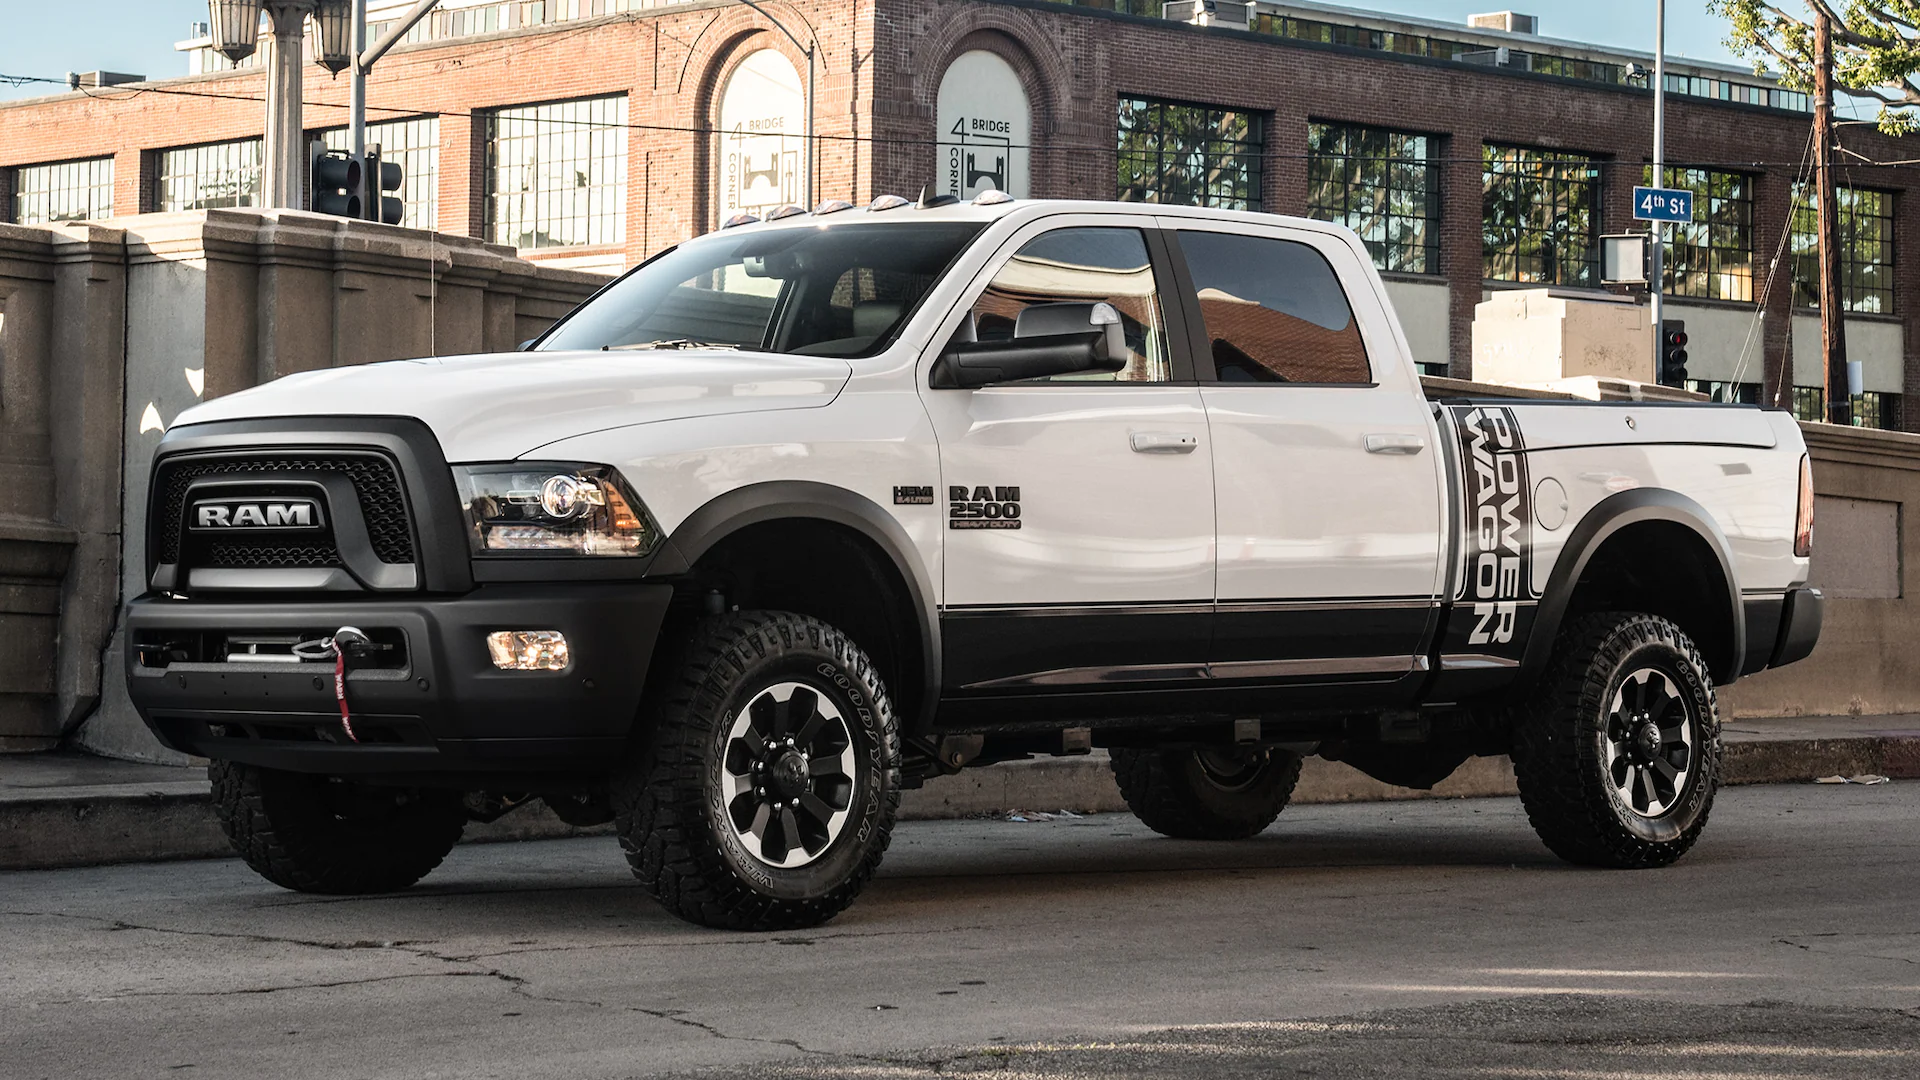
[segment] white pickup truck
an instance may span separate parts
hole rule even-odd
[[[1803,440],[1788,414],[1744,406],[1429,398],[1362,241],[1338,227],[1275,216],[1133,204],[1017,201],[992,193],[971,203],[890,198],[743,220],[654,256],[516,353],[392,362],[302,374],[197,406],[165,433],[152,470],[147,593],[128,605],[131,696],[162,742],[209,759],[223,824],[250,865],[280,886],[336,894],[402,889],[438,865],[466,824],[539,797],[573,823],[613,822],[635,873],[667,909],[708,926],[769,929],[819,923],[850,904],[881,862],[902,788],[969,766],[1105,747],[1128,806],[1168,836],[1230,840],[1261,832],[1286,805],[1305,754],[1321,753],[1397,785],[1432,786],[1472,755],[1512,754],[1528,815],[1551,850],[1581,864],[1648,868],[1678,859],[1703,829],[1720,775],[1715,685],[1805,657],[1819,634],[1822,598],[1807,582],[1813,493]]]

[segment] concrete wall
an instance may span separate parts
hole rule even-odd
[[[558,318],[607,279],[600,275],[537,266],[480,241],[289,211],[214,210],[42,228],[0,225],[0,643],[0,750],[46,749],[68,741],[117,756],[159,760],[167,756],[136,718],[119,682],[116,618],[122,596],[144,589],[143,511],[151,457],[167,425],[194,403],[297,371],[412,356],[510,350]]]
[[[1394,277],[1385,279],[1386,293],[1400,320],[1415,361],[1445,370],[1450,362],[1449,342],[1450,328],[1450,291],[1446,283],[1410,278]]]
[[[1920,712],[1920,604],[1913,603],[1906,574],[1920,563],[1920,539],[1903,528],[1920,509],[1920,436],[1803,423],[1812,459],[1817,497],[1811,582],[1830,590],[1823,633],[1814,654],[1797,664],[1754,676],[1722,691],[1721,700],[1725,716],[1875,715]]]
[[[1905,374],[1904,327],[1900,321],[1883,317],[1856,317],[1845,319],[1845,337],[1849,360],[1863,363],[1863,389],[1870,392],[1902,394]],[[1793,321],[1792,349],[1793,365],[1793,385],[1807,387],[1825,386],[1825,375],[1821,365],[1820,322],[1818,316],[1796,315]]]

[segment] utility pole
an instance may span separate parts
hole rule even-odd
[[[1852,421],[1839,266],[1837,193],[1832,161],[1836,138],[1833,120],[1833,55],[1831,19],[1820,6],[1816,6],[1815,60],[1814,167],[1817,195],[1820,323],[1828,422],[1850,426]]]
[[[364,163],[366,150],[365,131],[367,69],[359,60],[366,48],[366,0],[352,0],[353,9],[349,52],[350,58],[349,151],[354,161]],[[361,189],[358,193],[363,208],[369,206],[367,177],[363,168]],[[380,192],[375,181],[373,197],[378,200]]]
[[[272,20],[273,34],[268,64],[264,153],[263,197],[267,207],[300,209],[303,204],[303,182],[308,166],[303,127],[304,20],[316,7],[316,0],[270,0],[264,5]]]
[[[1654,92],[1653,118],[1652,187],[1666,188],[1664,170],[1665,54],[1665,0],[1656,0],[1656,34],[1653,76]],[[1664,256],[1665,224],[1654,220],[1650,223],[1652,234],[1650,248],[1650,313],[1654,343],[1654,367],[1656,381],[1660,379],[1664,352],[1663,329],[1664,307]]]

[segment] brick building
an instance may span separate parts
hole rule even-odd
[[[1598,235],[1632,230],[1630,188],[1650,180],[1650,57],[1546,38],[1522,15],[1468,27],[1305,3],[1221,3],[1197,26],[1146,0],[764,0],[759,11],[732,0],[448,0],[369,80],[369,136],[407,169],[407,224],[513,244],[531,258],[611,271],[741,212],[818,200],[1003,186],[1017,195],[1202,202],[1343,220],[1369,240],[1422,364],[1467,375],[1474,306],[1497,288],[1594,285]],[[1719,397],[1792,401],[1805,416],[1820,413],[1811,215],[1798,200],[1811,127],[1806,99],[1743,70],[1675,60],[1669,68],[1668,185],[1696,189],[1696,221],[1676,238],[1670,311],[1693,336],[1691,375]],[[257,66],[233,69],[190,41],[192,75],[0,104],[0,216],[25,222],[249,203],[257,193],[263,86]],[[1864,363],[1866,422],[1920,431],[1920,410],[1900,407],[1920,378],[1911,345],[1920,298],[1911,169],[1871,165],[1916,155],[1866,126],[1844,127],[1843,266],[1851,354]],[[347,85],[308,67],[306,125],[315,140],[339,141]],[[402,0],[373,0],[375,31]],[[804,134],[809,85],[815,138],[810,156]],[[1796,390],[1781,386],[1791,356]]]

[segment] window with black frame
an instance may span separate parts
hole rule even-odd
[[[1122,96],[1118,104],[1118,153],[1117,198],[1127,201],[1251,210],[1261,210],[1262,161],[1264,152],[1264,125],[1260,114],[1215,106]]]
[[[1567,151],[1489,144],[1483,145],[1483,274],[1488,280],[1590,286],[1597,284],[1600,187],[1598,159]]]
[[[1837,189],[1841,309],[1848,312],[1894,314],[1894,267],[1895,263],[1894,196],[1891,192],[1842,187]],[[1819,265],[1818,216],[1811,185],[1795,184],[1790,250],[1794,274],[1794,304],[1813,308],[1819,306]]]
[[[20,167],[14,170],[11,222],[25,225],[82,220],[95,220],[113,216],[114,157],[99,157],[88,159]]]
[[[161,152],[157,180],[159,209],[164,212],[259,205],[263,169],[263,140],[255,138],[169,149]]]
[[[487,169],[486,173],[487,239],[522,249],[617,244],[625,241],[628,101],[625,94],[492,110],[487,116]]]
[[[1666,293],[1676,296],[1744,302],[1754,301],[1754,245],[1752,177],[1742,173],[1694,167],[1666,166],[1663,187],[1691,191],[1695,197],[1693,221],[1669,224],[1665,263]],[[1652,167],[1643,169],[1643,179],[1652,183]]]
[[[1413,274],[1439,274],[1440,207],[1439,202],[1439,171],[1430,165],[1434,139],[1424,135],[1356,125],[1317,123],[1309,125],[1308,190],[1307,216],[1344,225],[1360,235],[1378,269]]]

